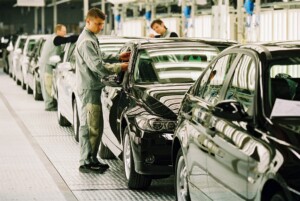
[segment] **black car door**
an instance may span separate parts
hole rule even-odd
[[[188,145],[186,149],[187,170],[190,183],[191,183],[190,192],[192,200],[200,200],[204,199],[203,197],[210,195],[210,188],[208,180],[209,176],[208,175],[209,172],[208,167],[207,158],[219,154],[223,154],[216,151],[217,147],[213,143],[212,137],[213,131],[210,130],[209,123],[210,114],[209,110],[215,102],[217,102],[220,96],[220,93],[224,83],[226,75],[231,65],[236,57],[236,54],[232,54],[219,57],[204,73],[202,79],[198,81],[198,85],[194,92],[194,96],[187,99],[187,103],[182,106],[182,111],[187,112],[185,116],[189,120],[185,127]],[[190,118],[186,116],[190,115]]]
[[[242,200],[247,199],[248,195],[247,188],[248,183],[251,178],[249,167],[250,156],[255,150],[255,141],[251,136],[251,132],[247,129],[252,121],[254,104],[254,99],[256,91],[256,77],[257,67],[255,59],[251,56],[246,54],[242,54],[238,61],[237,65],[232,68],[227,78],[228,87],[223,95],[225,100],[235,100],[239,102],[247,113],[249,117],[250,121],[231,121],[224,118],[219,118],[212,115],[208,122],[209,132],[213,134],[210,139],[211,140],[212,154],[209,154],[207,160],[208,177],[210,196],[213,200]]]
[[[122,144],[120,132],[120,114],[126,105],[124,105],[126,101],[126,93],[124,93],[123,80],[119,80],[120,83],[119,86],[105,86],[101,93],[101,101],[103,113],[103,120],[104,124],[103,133],[103,138],[102,136],[103,141],[112,152],[117,156],[121,153],[122,149]],[[122,52],[131,51],[132,47],[128,46],[125,46],[119,50]],[[123,71],[119,74],[123,78]],[[132,62],[130,58],[129,65]]]

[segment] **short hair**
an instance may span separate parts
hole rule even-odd
[[[88,11],[86,19],[89,18],[97,18],[97,17],[103,20],[107,19],[106,18],[105,14],[98,8],[94,8],[96,7],[92,8]]]
[[[55,27],[55,33],[58,33],[56,32],[61,31],[62,28],[66,26],[62,24],[57,24]]]
[[[151,24],[151,28],[152,28],[154,24],[159,24],[159,25],[163,24],[163,21],[160,19],[156,19],[154,20],[153,20]],[[167,29],[165,25],[164,27]]]

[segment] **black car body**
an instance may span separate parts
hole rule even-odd
[[[227,41],[211,41],[191,39],[142,39],[131,41],[124,46],[121,51],[131,51],[131,57],[129,63],[129,69],[120,81],[120,76],[115,80],[121,84],[116,84],[114,80],[110,77],[106,82],[107,86],[102,90],[101,98],[104,123],[104,129],[100,151],[101,157],[105,159],[105,152],[108,156],[110,151],[117,157],[123,160],[125,172],[129,188],[138,189],[147,188],[151,183],[151,178],[162,178],[173,174],[171,158],[171,147],[174,129],[176,124],[177,115],[181,100],[188,89],[199,76],[208,64],[217,54],[220,50],[236,43]]]
[[[175,167],[175,185],[177,200],[300,200],[300,64],[300,42],[280,42],[271,44],[265,44],[239,45],[224,51],[211,63],[202,75],[189,90],[185,96],[180,109],[178,119],[178,125],[175,132],[173,144],[173,163]]]

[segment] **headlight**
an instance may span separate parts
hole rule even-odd
[[[169,132],[173,132],[176,126],[176,121],[165,119],[162,118],[157,116],[151,115],[142,115],[136,117],[136,122],[139,128],[140,128],[143,130],[152,131]]]

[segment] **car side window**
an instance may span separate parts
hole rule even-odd
[[[211,67],[211,69],[207,70],[200,83],[199,91],[198,96],[209,102],[213,103],[214,105],[218,99],[220,94],[220,90],[222,87],[224,83],[224,81],[232,63],[236,56],[236,54],[228,54],[218,59]]]
[[[135,66],[134,73],[134,81],[137,83],[154,82],[158,81],[158,79],[155,71],[153,68],[152,61],[147,52],[145,50],[140,52]]]
[[[235,70],[229,86],[227,90],[225,98],[235,100],[239,102],[243,105],[245,111],[250,115],[252,115],[252,110],[250,109],[253,103],[254,96],[255,90],[255,79],[256,69],[254,59],[247,55],[243,55],[239,61]]]

